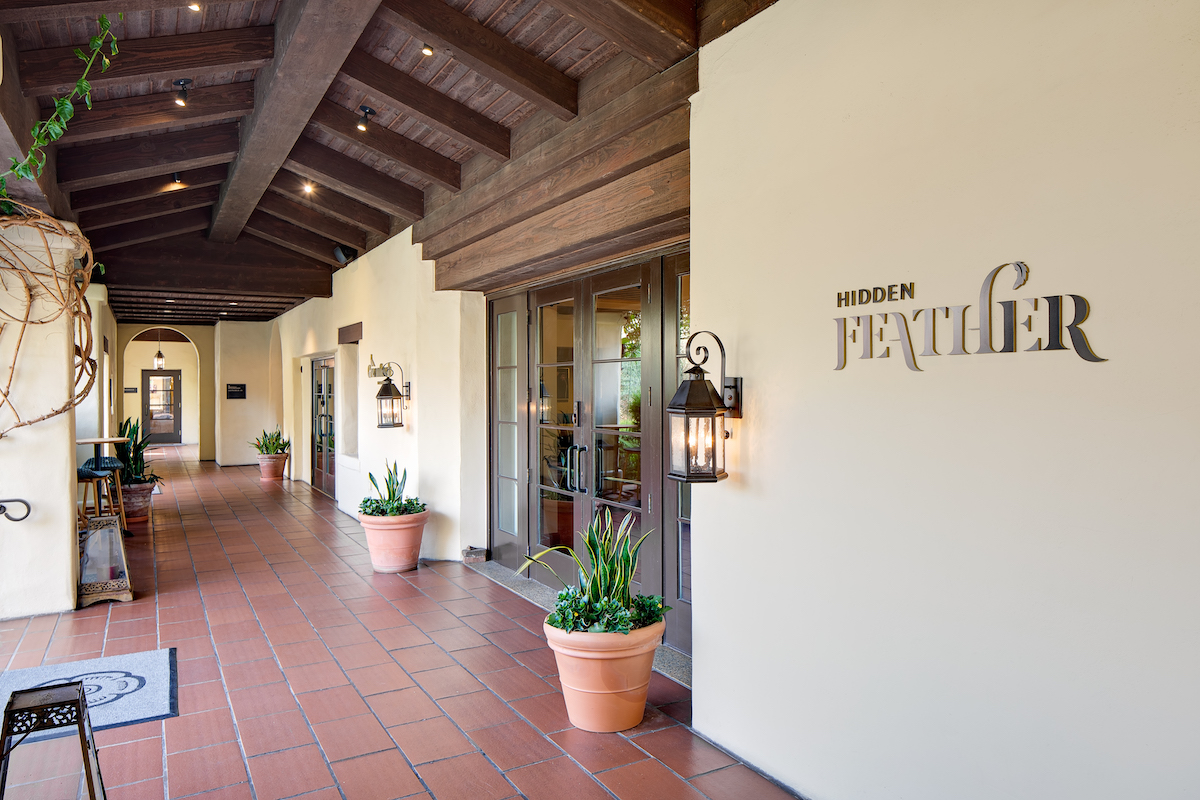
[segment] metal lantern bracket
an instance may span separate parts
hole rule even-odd
[[[704,334],[711,336],[720,352],[720,378],[722,390],[722,400],[730,418],[742,419],[742,397],[743,379],[739,377],[726,377],[726,353],[722,342],[712,331],[699,331],[694,333],[688,338],[685,349],[685,354],[689,362],[698,367],[702,367],[708,360],[710,354],[708,348],[702,345],[692,345],[697,336]],[[730,433],[727,429],[726,434],[727,439]]]
[[[395,370],[399,370],[400,374],[399,388],[406,404],[411,398],[411,382],[405,381],[402,367],[395,362],[384,362],[376,366],[371,354],[368,368],[368,376],[374,378],[392,378],[395,374]]]

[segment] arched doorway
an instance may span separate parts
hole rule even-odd
[[[198,348],[187,335],[173,328],[148,326],[131,337],[125,346],[123,361],[123,395],[125,416],[139,421],[140,429],[156,444],[199,444],[201,435],[200,382],[200,360]]]

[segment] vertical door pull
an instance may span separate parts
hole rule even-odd
[[[580,485],[581,481],[580,476],[580,462],[581,464],[580,454],[587,452],[588,446],[575,446],[576,452],[575,480],[576,488],[575,490],[583,494],[588,494],[588,487],[585,485]]]

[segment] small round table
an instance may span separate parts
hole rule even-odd
[[[103,437],[99,438],[88,438],[75,440],[77,445],[93,445],[95,462],[98,467],[102,454],[102,448],[104,444],[111,444],[126,443],[130,441],[130,437]]]

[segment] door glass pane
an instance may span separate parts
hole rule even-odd
[[[560,366],[538,368],[539,382],[539,411],[539,423],[554,425],[573,425],[574,397],[573,366]]]
[[[500,475],[507,478],[517,479],[517,443],[518,425],[511,423],[499,423],[497,431],[498,447],[498,466]]]
[[[677,353],[682,354],[686,353],[686,343],[691,334],[690,315],[690,275],[686,274],[678,277],[678,311],[677,315],[678,347]]]
[[[517,363],[517,312],[508,312],[497,315],[498,339],[497,367],[515,367]]]
[[[513,368],[498,369],[498,420],[505,422],[516,422],[518,400],[517,395],[517,370]]]
[[[541,488],[539,492],[538,517],[539,544],[546,547],[563,545],[573,547],[573,528],[574,508],[572,496]]]
[[[595,337],[594,358],[600,359],[641,358],[641,287],[635,286],[611,291],[596,295],[595,304],[594,333]]]
[[[597,434],[595,438],[594,472],[596,497],[610,501],[640,507],[642,502],[641,461],[641,437],[636,435]]]
[[[640,361],[618,361],[594,365],[593,369],[595,426],[599,428],[614,429],[625,431],[641,431],[642,378]]]
[[[501,530],[514,536],[518,534],[517,520],[518,498],[518,484],[516,480],[500,479],[497,483],[499,514],[499,526]]]
[[[149,434],[169,434],[174,432],[175,423],[174,416],[174,383],[173,376],[150,376],[149,380],[150,386],[149,399],[150,423]]]
[[[677,559],[678,563],[677,588],[677,599],[691,602],[691,549],[690,524],[691,484],[678,483],[678,506],[679,510]]]
[[[569,300],[541,307],[538,311],[539,323],[538,333],[539,343],[537,358],[539,363],[568,363],[574,361],[574,301]]]
[[[570,490],[568,468],[575,466],[568,463],[569,450],[574,443],[574,433],[570,430],[552,429],[544,428],[539,430],[539,478],[542,485],[551,486],[556,488]]]

